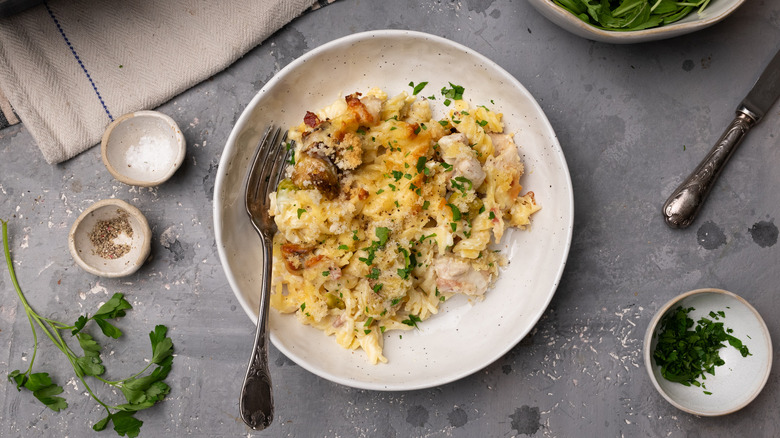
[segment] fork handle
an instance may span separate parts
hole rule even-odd
[[[268,363],[268,349],[269,345],[268,326],[268,321],[271,281],[272,242],[265,237],[261,239],[264,264],[268,267],[263,275],[255,341],[240,395],[240,414],[243,421],[254,430],[263,430],[271,424],[274,412],[271,381]]]

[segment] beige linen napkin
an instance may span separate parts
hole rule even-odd
[[[155,108],[190,87],[222,70],[316,2],[312,0],[134,0],[110,1],[77,0],[52,0],[14,16],[0,19],[0,103],[6,97],[15,112],[0,107],[8,119],[18,115],[37,143],[47,163],[63,162],[98,143],[106,126],[115,118],[132,111]]]

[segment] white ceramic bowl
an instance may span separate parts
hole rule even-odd
[[[450,81],[465,88],[464,98],[474,106],[484,104],[504,114],[506,132],[513,132],[527,170],[521,181],[525,189],[532,190],[543,209],[535,214],[529,231],[506,232],[500,247],[512,262],[482,302],[470,303],[463,295],[443,303],[440,313],[420,324],[420,329],[403,333],[403,340],[393,331],[385,335],[384,352],[389,364],[369,365],[364,352],[342,349],[331,336],[298,322],[294,315],[283,315],[272,309],[269,322],[271,340],[278,349],[302,367],[322,377],[344,385],[373,390],[411,390],[444,384],[480,370],[505,354],[531,330],[551,301],[568,256],[573,223],[573,191],[564,156],[553,130],[535,99],[517,80],[492,61],[466,47],[437,36],[411,31],[386,30],[354,34],[314,49],[285,67],[260,90],[243,112],[230,135],[221,159],[215,187],[214,216],[217,249],[229,282],[244,311],[256,323],[263,263],[259,240],[243,206],[244,182],[249,161],[266,127],[272,123],[285,128],[300,124],[307,110],[317,110],[350,93],[380,86],[390,95],[412,90],[408,82],[430,81],[422,94],[435,94]],[[433,104],[436,118],[444,113],[441,96]],[[252,341],[247,339],[247,353]]]
[[[662,306],[650,323],[644,341],[644,359],[651,381],[662,396],[673,405],[679,409],[689,413],[704,416],[717,416],[732,413],[746,406],[758,395],[768,380],[772,362],[772,345],[768,330],[761,316],[747,301],[733,293],[719,289],[698,289],[683,294],[674,298]],[[724,327],[733,329],[732,335],[741,340],[749,349],[751,355],[744,357],[734,348],[725,343],[725,347],[718,350],[720,357],[725,361],[724,365],[715,367],[715,375],[706,374],[705,384],[709,395],[701,388],[669,381],[662,377],[660,369],[652,358],[657,342],[657,336],[661,330],[659,323],[662,317],[679,306],[695,308],[687,315],[696,323],[702,316],[713,320],[708,315],[710,311],[716,312],[721,311],[725,312],[725,317],[714,322],[724,322]]]
[[[693,32],[708,27],[721,21],[743,4],[746,0],[712,0],[700,15],[695,11],[677,22],[664,26],[638,31],[608,31],[597,28],[583,21],[572,13],[556,4],[551,0],[528,0],[530,4],[549,20],[566,30],[581,37],[600,42],[622,44],[639,43],[670,38]]]
[[[145,216],[135,207],[122,200],[114,199],[105,199],[97,202],[84,211],[77,219],[71,228],[69,235],[69,248],[72,256],[78,265],[86,271],[95,275],[105,277],[121,277],[129,275],[137,271],[143,264],[150,254],[151,240],[151,231]],[[107,258],[98,252],[90,237],[99,221],[108,221],[124,215],[132,231],[132,237],[122,232],[112,242],[116,244],[124,244],[129,246],[129,251],[116,258]]]
[[[109,172],[118,180],[129,185],[149,187],[157,185],[169,179],[182,164],[186,151],[186,142],[180,129],[173,119],[166,115],[156,111],[139,111],[119,117],[108,126],[102,138],[101,151],[103,161]]]

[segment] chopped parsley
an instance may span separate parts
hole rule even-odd
[[[680,383],[686,386],[694,386],[706,389],[705,384],[697,379],[706,380],[705,373],[715,375],[715,367],[724,365],[725,361],[720,357],[718,350],[725,347],[724,341],[738,350],[743,358],[751,354],[747,346],[743,345],[742,341],[731,335],[724,329],[723,322],[714,322],[706,317],[701,317],[694,328],[694,321],[687,314],[695,308],[679,306],[663,317],[660,323],[661,331],[657,336],[657,344],[653,354],[656,365],[661,366],[661,375],[667,380]],[[717,312],[721,317],[726,313]]]
[[[422,157],[419,157],[417,162],[416,164],[416,168],[418,173],[423,173],[427,159],[425,156],[420,156]]]
[[[408,319],[401,321],[403,324],[414,327],[418,329],[419,329],[418,325],[417,324],[422,321],[421,320],[419,316],[410,314]]]
[[[409,82],[409,86],[413,88],[413,95],[415,95],[415,96],[423,90],[428,83],[429,82],[421,82],[416,85],[415,86],[413,82]]]
[[[369,247],[363,249],[368,252],[368,257],[360,257],[359,260],[365,263],[370,266],[373,262],[375,256],[375,252],[379,249],[383,248],[389,238],[390,229],[383,227],[377,227],[375,231],[378,241],[373,241]]]
[[[379,274],[382,272],[378,269],[379,268],[373,267],[370,273],[366,275],[366,278],[373,279],[375,280],[379,278]]]
[[[457,206],[447,203],[449,204],[445,204],[450,207],[452,211],[453,221],[457,221],[461,219],[461,213]]]
[[[341,250],[349,250],[349,247],[346,245],[342,245],[344,244],[340,245],[339,245],[338,249]]]
[[[307,212],[307,210],[302,208],[298,208],[297,211],[297,215],[298,219],[300,219],[302,214],[306,212]]]
[[[331,271],[327,270],[322,272],[322,276],[326,276],[325,277],[329,276],[330,272]]]

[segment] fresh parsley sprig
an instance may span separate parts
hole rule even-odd
[[[119,436],[137,437],[143,422],[134,417],[135,412],[152,407],[169,393],[170,387],[164,381],[171,370],[173,358],[173,342],[167,335],[167,327],[159,325],[149,334],[152,348],[152,358],[142,370],[125,379],[110,381],[100,377],[106,372],[100,354],[102,346],[90,335],[82,331],[93,320],[105,336],[115,339],[121,337],[122,331],[106,320],[123,317],[132,306],[121,293],[116,293],[91,316],[81,315],[72,326],[41,316],[32,309],[20,287],[13,266],[9,249],[7,222],[0,219],[5,258],[12,283],[29,321],[33,335],[33,351],[27,371],[15,370],[8,374],[8,380],[16,383],[17,390],[27,389],[47,407],[58,412],[68,407],[67,401],[58,395],[63,392],[63,388],[55,383],[46,372],[32,372],[38,348],[37,328],[41,330],[67,358],[76,375],[92,398],[106,410],[106,416],[92,426],[95,431],[104,430],[111,422]],[[87,375],[99,381],[120,390],[128,402],[114,406],[97,397],[85,379]],[[63,336],[63,331],[70,331],[71,336],[76,338],[83,352],[81,356],[72,350]],[[156,366],[149,374],[144,375],[152,366]]]

